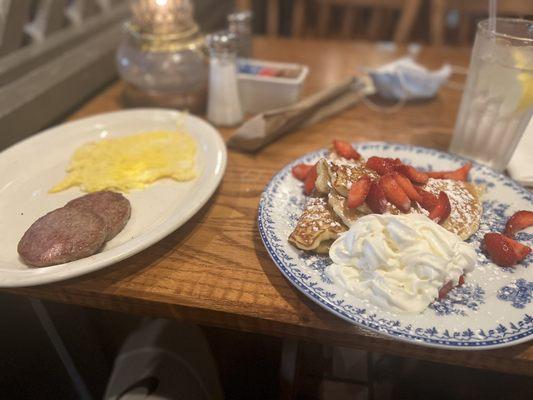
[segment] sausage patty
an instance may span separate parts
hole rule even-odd
[[[95,253],[102,247],[106,237],[106,227],[102,218],[93,213],[73,208],[63,207],[50,212],[33,223],[20,240],[17,249],[19,254],[26,263],[37,267],[41,267],[64,263],[87,257]]]
[[[118,234],[124,227],[130,218],[131,212],[130,202],[122,194],[110,191],[99,191],[82,196],[67,203],[65,207],[88,211],[92,212],[102,218],[106,226],[106,241],[110,240]]]

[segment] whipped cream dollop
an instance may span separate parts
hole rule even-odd
[[[476,263],[476,253],[473,247],[422,214],[385,215],[371,214],[359,219],[331,245],[329,254],[333,264],[329,266],[327,272],[332,280],[354,296],[368,300],[382,309],[395,312],[422,313],[438,295],[439,290],[450,281],[456,286],[462,274],[472,271]]]

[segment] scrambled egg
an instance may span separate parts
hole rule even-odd
[[[108,189],[125,192],[134,189],[141,189],[159,179],[170,178],[179,181],[187,181],[196,177],[196,142],[189,134],[181,132],[155,131],[115,138],[111,138],[84,144],[76,150],[70,161],[65,179],[52,188],[50,192],[58,192],[78,185],[84,192],[93,192]]]

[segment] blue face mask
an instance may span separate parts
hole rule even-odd
[[[369,70],[368,73],[371,77],[377,93],[383,98],[404,101],[418,99],[428,99],[434,97],[442,84],[447,81],[452,72],[451,66],[446,64],[438,70],[434,71],[430,71],[418,64],[411,57],[404,57],[373,70]]]

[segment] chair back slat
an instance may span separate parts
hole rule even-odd
[[[279,0],[271,0],[267,2],[267,34],[270,36],[278,36],[279,32],[279,17],[280,13],[279,6]]]
[[[343,8],[341,20],[341,33],[343,37],[350,37],[354,26],[354,17],[353,12],[357,9],[370,8],[370,18],[366,27],[366,34],[368,39],[373,40],[379,39],[385,29],[392,23],[391,18],[394,11],[399,12],[398,20],[394,28],[393,39],[397,43],[407,42],[421,5],[421,0],[316,0],[318,4],[319,15],[318,16],[318,32],[319,36],[327,35],[329,29],[331,24],[331,11],[334,6]]]
[[[473,41],[475,34],[476,24],[480,19],[488,17],[488,0],[431,0],[430,15],[431,38],[432,44],[440,45],[445,44],[450,44],[449,39],[453,40],[453,36],[457,36],[457,44],[462,45],[469,45]],[[499,0],[497,3],[497,12],[498,16],[512,17],[529,18],[533,15],[533,1],[529,0]],[[447,15],[451,10],[455,11],[459,18],[457,27],[450,27],[450,32],[447,32],[448,28],[446,23]]]
[[[422,0],[292,0],[290,4],[292,8],[286,7],[283,0],[263,0],[259,4],[265,8],[259,8],[265,17],[265,33],[269,36],[278,36],[281,31],[290,31],[292,36],[301,37],[307,34],[321,37],[330,36],[332,22],[339,23],[335,30],[340,32],[340,36],[346,38],[352,38],[357,27],[366,25],[365,34],[367,39],[377,40],[390,35],[388,27],[395,23],[392,36],[393,41],[400,43],[408,41],[417,16],[422,4]],[[238,10],[253,9],[255,3],[249,0],[234,0]],[[285,22],[281,20],[288,12],[290,16],[290,29],[286,29]],[[338,16],[335,12],[334,8],[343,10]],[[360,18],[370,13],[370,18]],[[309,22],[314,23],[313,27],[307,26]]]
[[[0,2],[0,56],[1,56],[19,48],[23,44],[24,36],[24,26],[28,18],[31,4],[31,0],[4,0]]]

